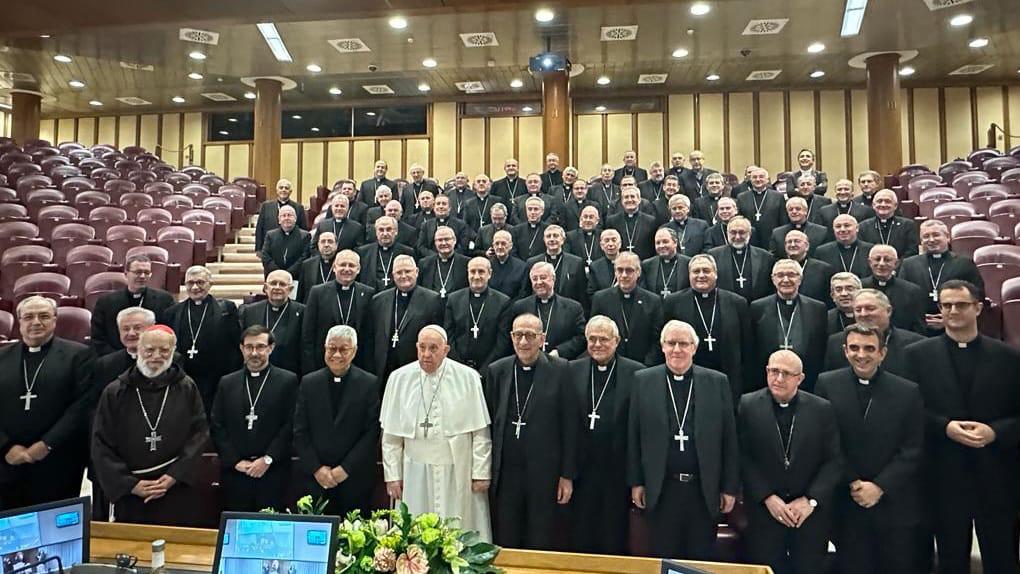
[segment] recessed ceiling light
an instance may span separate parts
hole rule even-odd
[[[342,90],[340,88],[336,87],[331,87],[328,92],[332,95],[340,95],[342,94]]]
[[[684,58],[689,55],[689,51],[684,48],[676,48],[672,53],[672,58]]]
[[[599,105],[595,107],[595,111],[599,112],[603,112],[606,111],[606,106],[602,105]]]
[[[51,37],[51,35],[47,34],[43,34],[39,35],[39,38],[46,39],[52,38]]]
[[[826,46],[822,43],[818,42],[810,44],[807,48],[807,52],[812,54],[819,53],[825,50]]]
[[[611,83],[611,79],[607,76],[599,76],[596,81],[598,85],[607,85]]]
[[[530,106],[524,106],[523,108],[522,106],[522,111],[526,113],[529,113],[533,111],[533,108]]]
[[[710,12],[711,8],[710,5],[704,2],[697,2],[692,4],[690,8],[690,14],[697,16],[702,16]]]
[[[965,26],[969,24],[973,21],[973,16],[969,14],[960,14],[953,17],[950,21],[950,25],[956,27],[960,27]]]
[[[199,61],[205,60],[207,57],[207,55],[201,52],[197,51],[193,51],[189,53],[189,58]]]
[[[438,65],[437,62],[434,58],[429,57],[422,60],[422,66],[426,68],[434,68]]]
[[[905,66],[899,70],[899,75],[902,76],[910,76],[914,74],[915,73],[915,69],[914,68],[909,66]]]
[[[535,20],[539,22],[546,23],[552,21],[555,17],[555,13],[551,9],[545,8],[541,8],[535,11],[534,16]]]
[[[257,94],[253,92],[245,92],[244,94],[244,98],[251,100],[253,100],[257,98]]]
[[[72,80],[68,82],[68,84],[71,88],[77,88],[75,89],[84,88],[86,84],[82,81],[78,80]]]
[[[56,55],[55,55],[53,59],[58,62],[63,63],[68,63],[72,62],[72,59],[68,56],[60,54]]]
[[[90,102],[89,100],[89,105],[96,107],[100,107],[103,106],[103,102],[102,102],[98,100],[91,100]]]
[[[229,132],[225,130],[221,130],[218,132],[220,135],[227,136],[229,135]]]
[[[825,76],[825,72],[821,70],[815,70],[810,73],[810,77],[813,78],[820,78]]]
[[[707,75],[706,80],[711,81],[716,81],[720,79],[720,75],[712,73],[714,74]]]
[[[523,82],[520,78],[515,78],[511,80],[510,85],[511,88],[519,88],[523,87]]]
[[[238,121],[238,119],[236,118],[228,118],[228,122],[235,123],[239,122]]]
[[[302,118],[302,116],[297,114],[293,115],[292,114],[292,119],[297,120],[301,120]]]
[[[188,78],[195,80],[201,80],[205,77],[200,73],[196,72],[193,72],[188,74]]]
[[[376,112],[372,111],[368,111],[367,113],[366,111],[366,116],[373,117],[377,116]]]
[[[431,89],[428,83],[420,83],[418,86],[418,90],[422,92],[427,92]]]
[[[404,29],[408,26],[408,22],[404,17],[400,16],[394,16],[389,19],[389,26],[394,29]]]
[[[185,103],[186,99],[180,96],[175,96],[171,99],[173,103],[182,104],[180,103]]]
[[[321,130],[317,127],[311,127],[310,130],[312,132],[318,132]]]
[[[256,24],[258,29],[277,61],[286,62],[293,62],[292,57],[274,23],[270,22]]]
[[[306,66],[306,70],[313,73],[318,73],[322,71],[322,68],[318,65],[313,63]]]
[[[989,39],[985,37],[980,37],[971,40],[968,45],[972,48],[982,48],[988,46],[989,42]]]

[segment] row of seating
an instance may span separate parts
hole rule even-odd
[[[85,308],[70,306],[60,306],[57,310],[57,321],[55,329],[55,336],[83,343],[88,344],[91,338],[91,311]],[[15,315],[10,311],[0,309],[0,343],[7,343],[16,341],[19,335],[15,323]]]

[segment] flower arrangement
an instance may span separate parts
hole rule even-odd
[[[385,573],[408,574],[499,574],[503,571],[492,564],[501,549],[480,539],[477,532],[460,530],[457,518],[441,519],[436,513],[427,513],[412,517],[406,505],[402,502],[399,508],[373,511],[367,520],[358,510],[352,511],[344,519],[339,530],[339,547],[336,559],[336,574],[366,574]],[[300,514],[322,514],[325,507],[325,501],[313,501],[311,496],[305,496],[296,503]]]

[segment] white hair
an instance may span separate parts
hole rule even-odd
[[[603,315],[594,315],[588,322],[585,327],[585,335],[587,336],[592,330],[603,328],[608,329],[614,337],[619,338],[619,329],[616,323],[610,317]]]
[[[148,309],[138,306],[133,306],[121,310],[116,317],[116,322],[119,327],[124,320],[129,317],[135,315],[141,315],[146,326],[154,325],[156,321],[156,316],[154,312]]]
[[[679,329],[687,333],[692,338],[695,349],[700,343],[700,339],[696,331],[693,326],[686,322],[674,319],[667,322],[664,326],[660,334],[660,344],[664,343],[667,331],[675,329]]]
[[[209,269],[202,265],[193,265],[187,269],[185,274],[185,278],[187,278],[197,274],[202,274],[211,279],[212,275]]]
[[[53,299],[37,295],[33,295],[22,300],[16,307],[16,316],[20,319],[23,308],[31,304],[40,303],[44,303],[50,306],[54,314],[56,314],[58,305]]]
[[[329,329],[326,336],[326,342],[335,338],[344,338],[349,340],[355,348],[358,346],[358,338],[357,331],[352,327],[348,325],[335,325]]]

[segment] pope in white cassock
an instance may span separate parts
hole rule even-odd
[[[383,432],[382,453],[387,492],[391,498],[404,500],[412,514],[435,512],[444,518],[459,517],[462,529],[478,531],[483,540],[492,541],[487,492],[491,476],[492,446],[489,428],[490,422],[479,374],[469,367],[446,357],[450,349],[446,330],[436,325],[428,325],[419,332],[417,343],[418,361],[399,368],[390,375],[384,393],[380,419]]]

